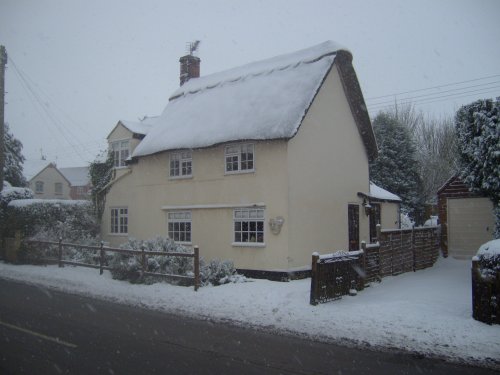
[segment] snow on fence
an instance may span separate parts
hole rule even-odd
[[[378,225],[377,230],[377,243],[373,244],[362,243],[362,247],[359,251],[341,252],[325,255],[314,253],[312,257],[310,302],[312,305],[337,299],[344,295],[350,294],[363,289],[366,283],[380,280],[384,277],[422,269],[433,266],[439,255],[439,242],[438,227],[425,227],[402,230],[398,229],[381,231]]]
[[[141,278],[145,276],[155,276],[171,278],[183,280],[189,280],[193,282],[194,290],[197,291],[200,286],[200,273],[199,250],[199,246],[194,246],[193,253],[146,251],[143,245],[140,250],[134,250],[115,248],[104,246],[103,242],[98,246],[89,246],[62,242],[62,237],[58,242],[50,241],[26,240],[27,243],[49,246],[57,246],[58,258],[45,258],[44,261],[51,262],[56,262],[61,268],[65,264],[69,265],[86,267],[99,269],[101,276],[104,270],[111,270],[111,267],[106,265],[106,252],[112,252],[140,256],[141,260],[141,271],[140,269]],[[147,271],[148,257],[157,255],[171,257],[188,257],[193,258],[194,264],[194,275],[190,276],[150,272]],[[63,259],[63,250],[66,248],[80,249],[86,251],[99,251],[99,265],[94,264],[70,261]]]
[[[500,271],[496,271],[494,275],[485,276],[481,273],[479,260],[473,258],[472,263],[472,300],[473,318],[479,321],[489,324],[500,324]]]

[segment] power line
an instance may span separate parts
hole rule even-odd
[[[473,95],[490,93],[499,91],[500,86],[493,86],[493,87],[481,89],[465,91],[461,92],[444,95],[440,95],[440,93],[436,93],[431,97],[424,97],[420,99],[417,97],[409,97],[405,98],[395,99],[395,101],[387,101],[370,105],[366,105],[371,109],[375,109],[383,107],[391,106],[395,102],[403,102],[417,104],[430,104],[436,102],[443,101],[442,97],[445,100],[456,99],[465,97],[469,97]]]
[[[471,88],[482,87],[482,89],[477,89],[477,91],[484,90],[489,88],[484,86],[488,86],[500,83],[500,81],[492,81],[494,82],[490,82],[482,84],[456,88],[425,94],[401,98],[399,99],[404,100],[411,99],[424,98],[429,96],[440,95],[444,93],[458,91],[463,91],[461,92],[456,93],[459,94],[466,92],[462,90],[466,90]],[[373,105],[377,105],[387,103],[393,101],[391,100],[388,101],[386,100],[381,102],[370,104]]]
[[[382,98],[391,97],[399,95],[403,95],[405,94],[418,92],[441,88],[456,85],[473,82],[487,79],[491,78],[500,77],[500,74],[495,74],[497,75],[492,75],[473,79],[469,80],[451,83],[435,86],[424,88],[406,91],[407,92],[402,92],[374,97],[366,98],[367,101]]]
[[[76,135],[59,120],[53,112],[49,110],[48,106],[43,103],[42,99],[38,93],[34,90],[29,81],[33,82],[16,64],[10,56],[9,59],[20,80],[23,87],[28,94],[28,96],[33,103],[33,97],[43,111],[45,115],[49,120],[57,129],[59,133],[53,133],[51,128],[49,126],[48,128],[56,139],[58,138],[58,134],[62,136],[66,142],[70,145],[72,149],[82,161],[86,159],[81,152],[84,148]],[[34,106],[39,113],[38,107],[35,104]],[[74,144],[70,139],[70,137],[74,139]]]

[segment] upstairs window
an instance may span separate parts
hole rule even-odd
[[[170,153],[170,177],[192,177],[192,151],[182,151],[184,152]]]
[[[168,212],[168,236],[176,242],[191,243],[191,211],[180,211],[176,212]]]
[[[54,186],[55,192],[55,194],[61,195],[63,192],[63,187],[62,183],[55,183],[55,188]]]
[[[129,148],[129,140],[124,140],[120,141],[112,142],[111,145],[113,156],[114,163],[114,167],[122,167],[126,165],[125,161],[128,159],[130,153]]]
[[[111,208],[111,233],[116,234],[128,234],[128,208],[124,207],[119,208]]]
[[[44,191],[44,182],[42,181],[36,181],[35,186],[35,193],[43,193]]]
[[[237,173],[250,172],[254,171],[254,144],[242,144],[240,145],[231,145],[225,147],[225,169],[226,173]]]
[[[256,209],[240,208],[234,210],[234,244],[247,243],[253,243],[264,244],[264,209]]]

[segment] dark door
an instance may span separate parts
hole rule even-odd
[[[349,204],[348,207],[348,221],[349,243],[349,251],[359,250],[360,246],[359,245],[359,205]]]

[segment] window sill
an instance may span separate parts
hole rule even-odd
[[[251,242],[233,242],[231,245],[234,247],[240,247],[259,248],[265,248],[267,244],[263,243]]]
[[[251,169],[253,170],[249,170],[233,171],[225,171],[225,175],[233,175],[246,174],[255,173],[255,169]]]
[[[124,237],[128,236],[128,233],[109,233],[110,236],[120,237]]]
[[[193,175],[187,175],[185,176],[169,176],[169,180],[185,180],[192,179],[193,177]]]

